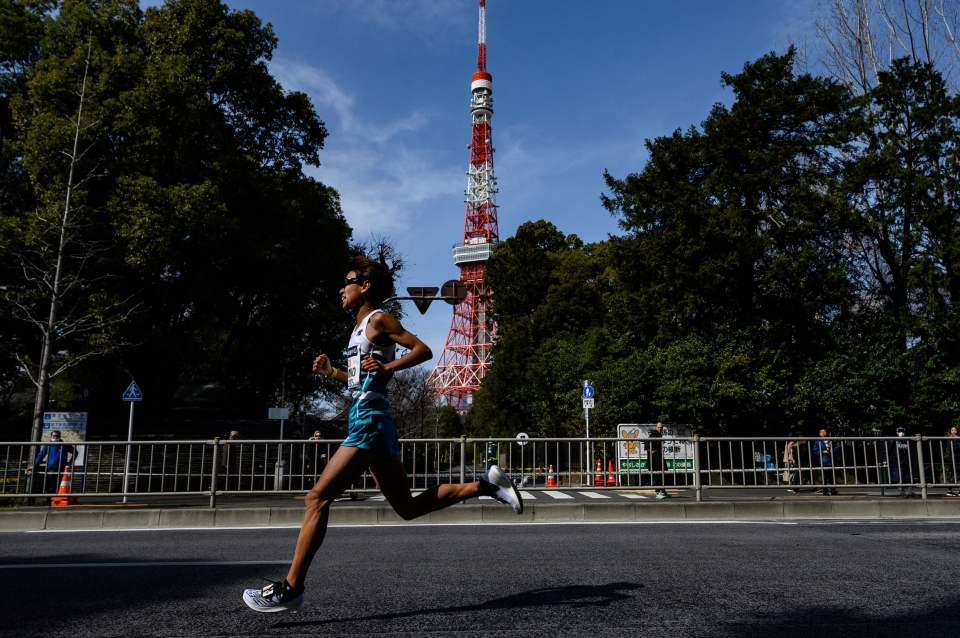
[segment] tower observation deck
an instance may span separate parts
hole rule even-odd
[[[462,302],[454,306],[450,328],[432,378],[435,390],[450,405],[462,413],[471,405],[473,393],[479,388],[492,360],[492,349],[496,334],[496,325],[491,317],[492,293],[484,278],[486,262],[499,239],[496,201],[497,183],[494,171],[491,121],[493,113],[493,79],[486,67],[486,43],[485,0],[479,0],[479,29],[477,67],[471,78],[471,137],[465,196],[465,219],[463,241],[453,248],[453,260],[460,272],[460,279],[468,293]]]

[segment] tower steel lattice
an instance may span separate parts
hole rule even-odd
[[[497,183],[494,171],[491,119],[493,114],[492,76],[486,69],[486,45],[485,0],[479,0],[479,29],[477,67],[471,78],[471,138],[465,197],[465,218],[463,242],[453,248],[454,263],[460,270],[460,279],[468,293],[462,302],[454,306],[452,320],[442,353],[433,372],[434,388],[447,403],[462,412],[468,408],[492,361],[492,349],[496,334],[496,325],[492,318],[492,292],[485,282],[485,267],[493,246],[499,241],[496,200]]]

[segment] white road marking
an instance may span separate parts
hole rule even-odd
[[[480,500],[494,500],[493,497],[489,496],[478,496],[480,497],[476,497]]]
[[[521,496],[526,500],[536,500],[536,496],[532,493],[527,491],[520,491]]]
[[[563,492],[557,491],[543,491],[542,493],[547,495],[555,499],[573,499],[574,497],[570,495]]]
[[[289,559],[285,560],[261,561],[174,561],[152,562],[148,561],[138,562],[102,562],[80,563],[43,563],[21,564],[0,564],[0,570],[58,568],[56,569],[77,568],[144,567],[182,567],[205,566],[236,566],[259,565],[278,565],[289,564]]]
[[[619,492],[617,494],[625,498],[632,499],[645,499],[650,498],[646,495],[640,494],[635,493]]]
[[[330,524],[331,528],[419,527],[512,526],[592,525],[760,525],[777,525],[792,526],[817,524],[817,520],[804,520],[794,521],[711,520],[618,521],[543,521],[487,522],[470,521],[435,523],[412,523],[408,522],[365,524]],[[39,530],[5,531],[0,534],[40,534],[134,532],[188,532],[192,533],[204,531],[254,531],[262,534],[264,530],[279,529],[299,529],[299,524],[278,526],[204,527],[113,529],[102,528],[67,530]],[[870,524],[881,525],[889,523],[873,519],[848,519],[835,524]],[[282,561],[268,561],[264,564],[289,564],[289,559]],[[915,523],[933,523],[933,521],[913,521]],[[939,525],[956,521],[938,521]],[[910,523],[911,521],[894,521],[889,522]],[[161,563],[144,563],[150,565],[156,565]],[[218,564],[230,564],[226,562]],[[180,565],[187,563],[176,563]]]
[[[595,492],[586,492],[582,491],[578,493],[589,498],[594,499],[608,499],[611,497],[608,495],[602,494]]]

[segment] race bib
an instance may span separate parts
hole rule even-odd
[[[360,368],[361,355],[358,346],[351,346],[344,351],[344,357],[346,362],[347,388],[352,390],[360,385],[360,377],[361,367]]]

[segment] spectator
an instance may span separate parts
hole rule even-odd
[[[913,472],[918,460],[915,447],[906,435],[906,430],[903,426],[895,428],[897,439],[887,441],[885,447],[890,483],[900,484],[899,497],[912,497],[914,488],[912,484],[915,480]]]
[[[319,451],[321,449],[316,445],[309,445],[306,451],[307,455],[306,464],[309,470],[313,471],[313,479],[314,483],[323,471],[327,463],[327,454]],[[307,442],[322,441],[322,434],[319,430],[315,430]]]
[[[782,459],[783,473],[782,478],[783,482],[787,484],[789,493],[796,493],[798,490],[792,486],[796,485],[798,488],[801,484],[801,480],[798,468],[797,460],[799,456],[799,443],[795,440],[790,440],[785,443]]]
[[[662,422],[658,421],[656,424],[655,429],[648,434],[648,454],[649,468],[651,472],[651,484],[656,487],[655,493],[658,500],[662,500],[669,497],[662,487],[663,483],[663,453],[662,440],[664,427]]]
[[[61,444],[61,431],[55,430],[51,432],[50,444],[41,446],[35,458],[34,465],[37,469],[37,474],[41,475],[42,479],[40,493],[56,493],[59,485],[61,475],[64,468],[72,463],[74,456],[74,449],[72,445]]]
[[[825,427],[821,427],[818,433],[819,440],[813,442],[811,449],[814,461],[820,466],[820,473],[821,483],[825,485],[829,477],[829,483],[836,483],[835,469],[835,456],[839,449],[839,444],[829,439],[829,430]],[[833,487],[823,487],[818,493],[824,495],[838,495],[837,489]]]
[[[220,479],[223,489],[240,489],[240,485],[241,475],[244,469],[242,466],[242,445],[238,444],[232,445],[223,443],[220,447]],[[239,430],[231,430],[225,440],[228,441],[238,441],[241,439]]]
[[[957,483],[957,463],[960,459],[960,437],[957,426],[951,426],[947,433],[947,439],[944,443],[943,452],[943,482],[948,485],[947,496],[960,496]]]

